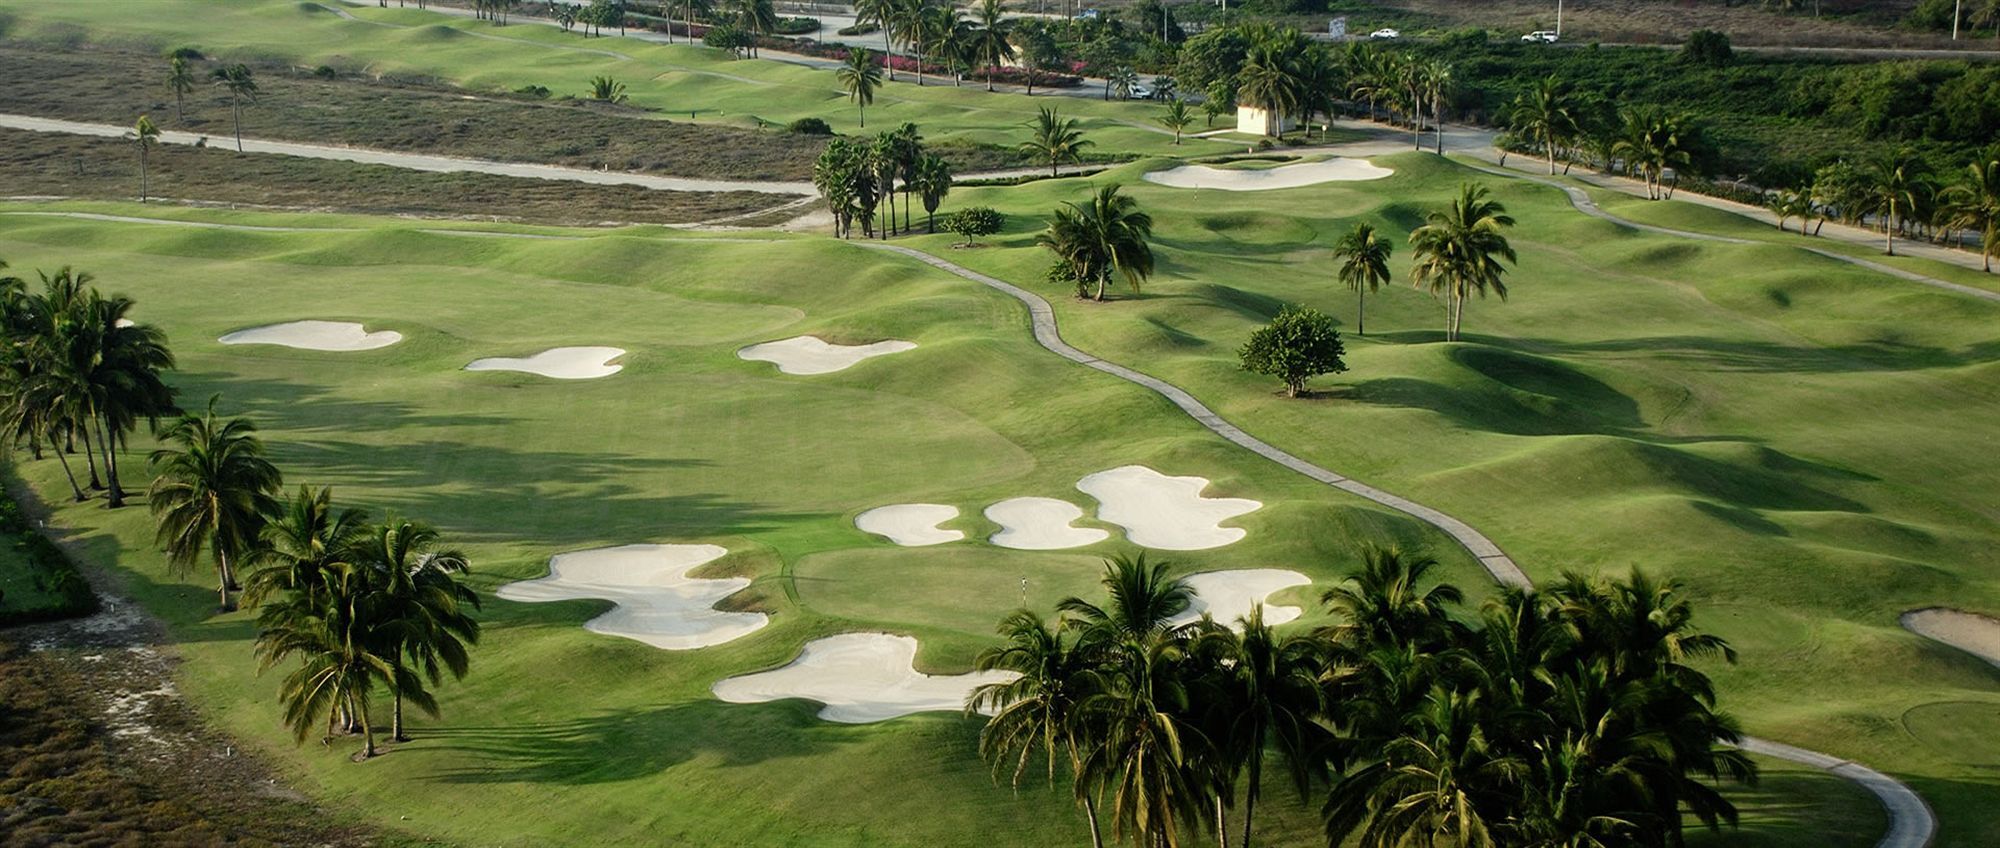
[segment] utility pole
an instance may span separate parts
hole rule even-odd
[[[1962,13],[1962,4],[1963,0],[1955,0],[1954,7],[1954,12],[1952,24],[1952,40],[1958,40],[1959,32],[1960,20]]]
[[[1563,4],[1563,0],[1558,0],[1558,12],[1556,22],[1556,34],[1559,39],[1562,32]]]

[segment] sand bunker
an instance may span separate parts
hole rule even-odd
[[[1302,608],[1293,606],[1275,606],[1263,602],[1268,596],[1283,589],[1311,584],[1310,577],[1295,571],[1280,569],[1246,569],[1196,573],[1183,579],[1194,590],[1195,598],[1189,609],[1172,620],[1176,624],[1192,623],[1207,613],[1216,621],[1240,632],[1239,619],[1249,614],[1255,605],[1262,605],[1265,624],[1273,626],[1295,620],[1303,614]]]
[[[1907,612],[1901,618],[1902,625],[1910,631],[1974,655],[2000,667],[2000,621],[1983,615],[1947,608],[1935,607]]]
[[[259,327],[229,333],[219,338],[220,343],[231,345],[254,344],[269,344],[309,350],[350,352],[382,348],[399,342],[404,337],[398,331],[367,332],[361,323],[312,320],[304,320]]]
[[[712,605],[750,585],[749,578],[701,579],[688,577],[686,572],[726,555],[726,549],[712,545],[636,544],[560,554],[550,559],[550,576],[503,585],[495,594],[502,599],[525,602],[597,599],[612,601],[616,607],[584,624],[589,631],[633,639],[666,650],[690,650],[729,642],[764,627],[769,621],[765,614],[714,610]]]
[[[984,515],[1004,528],[989,538],[991,544],[1015,549],[1042,550],[1070,548],[1096,543],[1109,537],[1109,532],[1100,529],[1072,527],[1071,523],[1085,515],[1079,507],[1066,501],[1041,497],[1021,497],[1001,501],[986,507]]]
[[[824,705],[817,715],[824,720],[846,723],[869,723],[927,711],[961,711],[968,694],[979,685],[1013,679],[1013,672],[982,672],[937,677],[918,673],[912,668],[918,644],[915,638],[881,633],[847,633],[807,642],[798,657],[780,669],[720,680],[711,689],[720,700],[735,703],[761,703],[795,698],[816,701]]]
[[[552,348],[524,358],[495,357],[478,359],[465,366],[466,371],[520,371],[558,379],[589,379],[609,376],[622,370],[622,365],[608,364],[610,360],[623,356],[627,351],[613,347],[585,346]]]
[[[1170,477],[1143,466],[1132,465],[1092,474],[1078,481],[1077,488],[1100,501],[1099,519],[1125,527],[1131,542],[1149,548],[1168,550],[1197,550],[1225,546],[1245,537],[1244,529],[1220,527],[1222,521],[1254,511],[1262,506],[1259,501],[1235,498],[1202,498],[1199,493],[1210,483],[1205,477]]]
[[[1323,161],[1286,165],[1265,169],[1223,169],[1200,165],[1189,165],[1145,173],[1143,178],[1147,181],[1172,187],[1218,189],[1232,191],[1251,191],[1293,188],[1335,181],[1364,181],[1389,177],[1395,172],[1360,159],[1334,158]]]
[[[751,345],[738,351],[738,356],[744,360],[773,362],[784,373],[800,375],[815,375],[841,371],[868,358],[912,350],[918,346],[914,343],[900,340],[887,340],[856,346],[831,344],[813,336],[799,336],[788,339]]]
[[[886,537],[895,544],[903,546],[926,546],[961,540],[966,536],[962,531],[941,529],[935,526],[955,518],[960,514],[956,507],[934,504],[898,504],[871,509],[856,516],[855,523],[860,530]]]

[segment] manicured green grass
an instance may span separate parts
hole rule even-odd
[[[1991,449],[2000,400],[2000,307],[1779,245],[1721,245],[1632,231],[1574,212],[1555,189],[1477,172],[1419,153],[1376,159],[1399,172],[1386,180],[1254,193],[1170,189],[1137,179],[1160,162],[1132,164],[1094,178],[954,193],[953,204],[990,204],[1010,214],[1009,231],[976,250],[950,250],[943,236],[924,245],[961,263],[1024,284],[1039,281],[1047,257],[1031,241],[1047,208],[1085,196],[1090,184],[1117,180],[1155,216],[1160,273],[1139,296],[1099,305],[1048,290],[1072,343],[1183,385],[1250,432],[1325,465],[1454,513],[1490,534],[1538,580],[1563,571],[1641,567],[1684,579],[1703,603],[1705,624],[1737,643],[1743,663],[1713,670],[1729,706],[1753,732],[1850,757],[1909,779],[1944,819],[1943,845],[1981,845],[2000,838],[1986,811],[2000,789],[2000,698],[1990,666],[1901,630],[1899,612],[1933,604],[2000,611],[2000,461]],[[1331,242],[1358,220],[1371,221],[1398,239],[1397,286],[1368,298],[1368,337],[1348,336],[1350,372],[1320,380],[1318,398],[1286,400],[1275,382],[1237,370],[1235,348],[1283,303],[1307,303],[1352,325],[1356,298],[1334,281]],[[1520,222],[1510,235],[1522,254],[1509,301],[1477,300],[1468,307],[1465,342],[1440,343],[1441,305],[1402,282],[1410,258],[1401,238],[1467,180],[1488,184]],[[1972,703],[1959,744],[1929,745],[1902,717],[1929,704]],[[1682,204],[1651,204],[1656,223],[1690,229],[1714,211]]]
[[[0,535],[0,594],[0,621],[13,614],[30,613],[44,609],[63,600],[58,594],[48,591],[39,578],[41,570],[34,566],[13,538]]]

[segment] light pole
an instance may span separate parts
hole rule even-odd
[[[1558,11],[1556,23],[1556,34],[1559,40],[1562,30],[1563,6],[1563,0],[1558,0]]]
[[[1954,14],[1952,24],[1952,40],[1957,41],[1959,33],[1959,24],[1962,11],[1962,0],[1955,0],[1954,7]]]

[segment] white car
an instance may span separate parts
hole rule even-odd
[[[1400,38],[1400,32],[1392,28],[1383,28],[1377,30],[1370,34],[1370,38],[1380,40],[1392,40]]]
[[[1142,84],[1136,84],[1129,87],[1128,99],[1153,99],[1154,95],[1153,89],[1146,85]]]
[[[1553,31],[1535,31],[1521,36],[1521,41],[1531,43],[1556,43],[1559,39],[1559,34]]]

